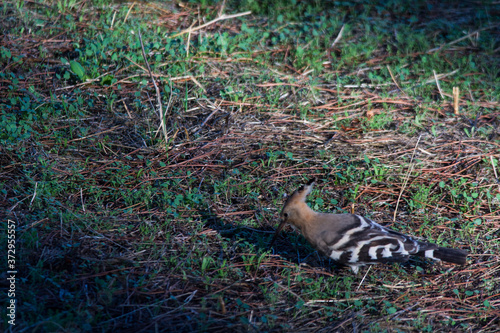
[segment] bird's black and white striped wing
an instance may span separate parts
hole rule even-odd
[[[355,215],[351,215],[353,221],[342,230],[329,236],[325,234],[324,240],[328,249],[324,248],[322,252],[331,258],[339,262],[350,266],[354,272],[358,272],[358,267],[368,264],[372,264],[382,262],[403,262],[408,260],[410,256],[423,251],[427,254],[434,250],[438,249],[437,245],[418,241],[410,237],[389,229],[383,227],[375,222],[361,216]]]

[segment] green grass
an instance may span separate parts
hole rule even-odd
[[[7,220],[16,221],[16,331],[240,331],[359,331],[366,332],[479,330],[493,333],[498,325],[499,210],[498,165],[500,146],[498,56],[498,5],[491,3],[368,1],[210,1],[168,2],[48,1],[38,3],[11,0],[0,4],[0,69],[0,194],[2,229],[7,235]],[[400,231],[447,246],[468,249],[471,254],[465,267],[442,265],[416,259],[401,265],[378,265],[354,274],[314,251],[304,238],[287,228],[272,250],[268,248],[286,194],[313,177],[320,179],[308,202],[313,209],[328,212],[357,212]],[[142,34],[145,53],[160,90],[167,136],[161,132],[157,96],[142,54],[138,31]],[[191,33],[180,33],[218,18],[221,10],[227,15],[252,11],[251,15],[218,21]],[[453,113],[452,88],[460,88],[459,116]],[[344,26],[339,42],[330,47]]]

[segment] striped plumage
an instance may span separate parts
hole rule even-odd
[[[350,266],[355,274],[361,266],[368,264],[395,262],[405,262],[413,255],[460,264],[465,264],[468,253],[464,250],[439,247],[435,244],[417,240],[411,237],[384,227],[369,219],[358,215],[348,214],[336,214],[318,213],[312,210],[305,202],[306,197],[311,191],[314,184],[314,180],[301,187],[288,198],[281,213],[282,220],[271,243],[273,244],[284,225],[288,223],[297,228],[313,247],[323,254],[340,263]]]

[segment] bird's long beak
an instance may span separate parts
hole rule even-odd
[[[276,230],[275,234],[269,246],[269,248],[271,248],[276,240],[281,230],[282,230],[286,223],[284,219],[280,224]]]

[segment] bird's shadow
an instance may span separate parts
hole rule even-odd
[[[271,242],[276,230],[273,226],[257,227],[249,227],[241,225],[236,222],[230,222],[224,221],[210,210],[204,209],[198,211],[205,227],[216,231],[231,244],[245,244],[253,246],[256,250],[256,253],[263,253],[268,251],[273,255],[277,255],[285,260],[299,265],[306,264],[312,268],[325,270],[330,273],[335,273],[346,267],[337,263],[325,256],[321,254],[308,243],[302,235],[292,230],[288,231],[282,230],[272,247]]]

